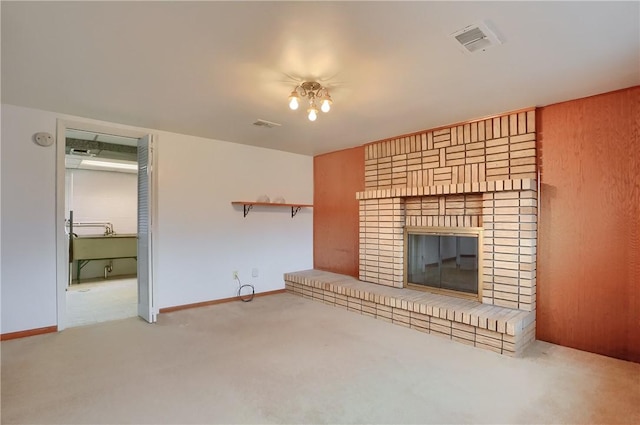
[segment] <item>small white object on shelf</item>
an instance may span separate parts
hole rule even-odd
[[[284,197],[280,196],[276,197],[275,197],[272,202],[275,203],[282,204],[286,203]]]
[[[258,197],[257,202],[264,203],[268,203],[270,202],[270,198],[266,195],[262,195]]]

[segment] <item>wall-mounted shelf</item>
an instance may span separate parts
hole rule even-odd
[[[291,207],[291,216],[292,218],[299,212],[301,208],[311,208],[314,206],[311,204],[306,204],[278,203],[258,202],[250,201],[232,201],[231,204],[234,205],[242,205],[243,209],[244,217],[246,217],[250,210],[255,206],[280,207]]]

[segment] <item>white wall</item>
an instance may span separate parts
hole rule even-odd
[[[158,151],[160,167],[159,179],[158,222],[161,231],[158,237],[157,281],[160,307],[186,304],[235,296],[237,292],[237,284],[233,281],[232,272],[238,270],[243,283],[253,283],[257,293],[284,288],[283,273],[287,271],[312,268],[312,209],[303,209],[292,219],[290,209],[282,207],[275,208],[255,207],[244,219],[241,207],[232,207],[231,200],[256,200],[260,194],[267,194],[271,198],[281,194],[286,201],[312,204],[313,194],[313,158],[277,151],[184,136],[177,140],[168,141],[163,137]],[[258,278],[251,278],[252,268],[258,268]]]
[[[74,210],[74,222],[111,222],[116,234],[137,234],[137,174],[94,170],[68,169],[65,173],[65,218],[69,218],[69,211]],[[111,260],[112,270],[109,276],[135,275],[137,268],[136,260],[129,258]],[[81,275],[82,280],[93,278],[100,278],[104,276],[104,267],[111,261],[103,260],[92,260],[82,268]],[[76,227],[73,232],[79,235],[103,235],[106,229],[98,227]],[[75,280],[77,274],[75,265],[72,271]]]
[[[261,194],[284,196],[287,201],[313,203],[313,157],[153,130],[148,130],[157,136],[157,232],[154,239],[156,296],[159,307],[187,304],[234,296],[237,288],[231,273],[237,269],[243,282],[255,284],[257,292],[284,288],[282,273],[312,267],[312,209],[305,209],[292,219],[289,210],[282,208],[256,208],[244,219],[241,209],[231,207],[232,200],[256,199]],[[2,333],[56,325],[55,147],[39,147],[30,140],[35,132],[46,131],[55,134],[57,118],[106,125],[110,123],[2,104],[1,183],[1,223]],[[259,268],[259,277],[251,278],[251,268]]]
[[[74,169],[69,169],[65,171],[66,183],[66,194],[65,217],[69,218],[69,210],[74,209],[74,222],[99,221],[112,222],[115,234],[137,234],[137,174],[116,172]],[[95,234],[104,234],[104,228],[77,228],[73,231],[78,235]]]
[[[48,131],[55,135],[56,121],[50,114],[33,113],[2,105],[2,124],[0,150],[1,194],[0,224],[1,230],[1,333],[56,325],[56,244],[54,216],[56,181],[56,157],[55,147],[41,147],[32,142],[31,137],[37,131]]]

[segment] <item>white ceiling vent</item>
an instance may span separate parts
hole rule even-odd
[[[502,44],[494,32],[493,33],[483,21],[466,27],[453,33],[450,35],[457,43],[462,51],[467,54],[485,50],[496,45]]]
[[[258,119],[257,121],[253,123],[253,125],[258,126],[269,128],[272,128],[281,126],[281,124],[261,119]]]

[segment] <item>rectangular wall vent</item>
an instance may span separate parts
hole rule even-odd
[[[485,23],[481,22],[476,24],[470,25],[462,29],[455,32],[450,35],[457,43],[460,49],[465,53],[472,53],[480,51],[484,51],[489,48],[502,43],[495,34],[489,29]]]

